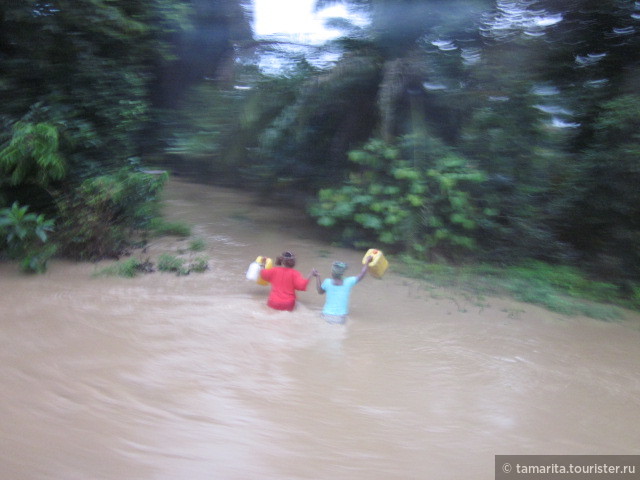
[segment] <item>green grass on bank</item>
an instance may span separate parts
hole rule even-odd
[[[184,223],[180,222],[171,222],[159,217],[151,220],[149,227],[149,230],[152,235],[156,237],[167,236],[175,236],[185,238],[191,236],[191,227]]]
[[[531,261],[518,266],[500,267],[482,264],[478,265],[457,266],[424,263],[404,256],[396,260],[395,271],[408,277],[422,279],[435,286],[453,288],[479,297],[486,296],[507,296],[522,302],[539,305],[551,311],[567,315],[582,315],[597,319],[609,321],[623,318],[623,308],[640,310],[640,286],[636,285],[631,295],[623,296],[618,286],[608,283],[591,280],[574,267],[549,265],[543,262]]]

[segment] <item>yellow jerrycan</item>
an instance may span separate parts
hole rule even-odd
[[[269,269],[273,267],[273,263],[272,259],[268,257],[258,256],[255,262],[259,264],[265,263],[265,269]],[[258,273],[257,282],[259,284],[265,286],[270,284],[266,281],[261,278],[259,274]]]
[[[368,266],[368,270],[373,277],[378,278],[382,278],[389,265],[389,264],[382,251],[377,249],[369,249],[365,254],[361,262],[365,265],[367,256],[372,256],[372,260]]]

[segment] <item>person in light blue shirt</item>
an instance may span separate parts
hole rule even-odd
[[[345,272],[347,268],[347,264],[343,262],[335,262],[332,264],[331,277],[321,281],[319,274],[315,273],[317,290],[319,294],[326,294],[326,298],[322,313],[323,318],[330,323],[345,324],[349,310],[349,302],[352,288],[363,279],[367,272],[368,264],[372,261],[372,257],[368,256],[359,275],[343,278]]]

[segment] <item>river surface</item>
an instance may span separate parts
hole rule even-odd
[[[315,266],[326,277],[333,259],[346,260],[351,266],[347,273],[357,274],[363,252],[343,250],[322,242],[294,211],[257,202],[234,190],[192,184],[173,179],[167,187],[165,213],[169,218],[193,225],[193,235],[205,240],[210,269],[183,277],[159,272],[130,279],[92,275],[101,265],[53,262],[45,275],[25,276],[13,264],[0,264],[0,478],[10,480],[253,480],[324,480],[493,479],[495,454],[640,454],[640,332],[636,318],[618,323],[560,316],[535,307],[497,299],[474,301],[397,276],[392,267],[382,279],[367,277],[353,291],[350,319],[345,326],[326,324],[319,316],[323,300],[310,285],[293,313],[272,311],[265,305],[268,288],[247,281],[243,274],[254,257],[292,250],[298,255],[298,269],[306,275]],[[168,238],[155,240],[145,255],[185,250],[187,242]]]

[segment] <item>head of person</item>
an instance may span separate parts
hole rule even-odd
[[[278,257],[276,261],[276,265],[281,265],[285,267],[292,268],[295,266],[296,262],[296,258],[294,253],[287,251],[282,253],[282,255]]]
[[[338,279],[342,278],[342,277],[348,266],[346,263],[339,261],[335,261],[332,265],[331,270],[331,274],[333,278]]]

